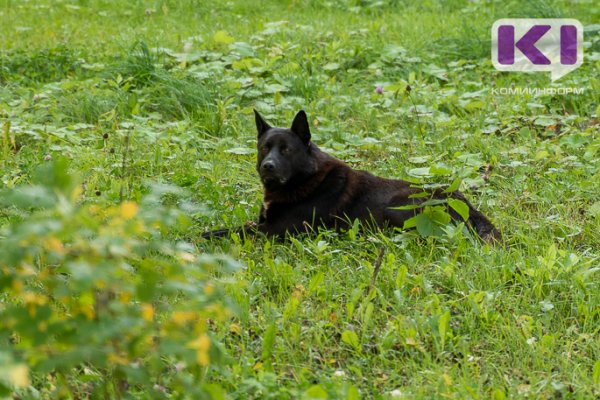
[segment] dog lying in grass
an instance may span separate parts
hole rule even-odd
[[[301,109],[295,117],[290,129],[271,127],[255,109],[255,118],[258,135],[258,148],[257,169],[264,187],[264,200],[258,220],[237,228],[223,229],[204,233],[202,237],[226,236],[233,232],[259,232],[272,236],[283,236],[287,233],[293,234],[312,231],[319,226],[337,230],[350,227],[354,220],[380,227],[404,227],[411,224],[424,205],[446,203],[455,207],[448,207],[448,214],[456,221],[465,221],[483,240],[500,240],[500,233],[486,217],[472,206],[459,191],[448,192],[438,189],[429,191],[402,180],[388,179],[375,176],[368,172],[353,169],[342,161],[322,151],[313,143],[306,114]],[[458,208],[455,203],[463,203]]]

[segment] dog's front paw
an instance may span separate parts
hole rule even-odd
[[[258,224],[258,223],[254,221],[251,221],[246,224],[247,229],[248,228],[252,228],[253,229],[257,228]]]

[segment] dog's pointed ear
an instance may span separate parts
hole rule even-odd
[[[262,117],[255,108],[254,110],[256,126],[258,134],[259,137],[271,128],[271,127]]]
[[[306,113],[301,109],[296,115],[292,123],[291,130],[298,135],[305,144],[308,144],[311,138],[311,135]]]

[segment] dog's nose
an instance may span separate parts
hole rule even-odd
[[[271,171],[275,169],[275,165],[273,161],[268,160],[262,163],[262,169],[267,171]]]

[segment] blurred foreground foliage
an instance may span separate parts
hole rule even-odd
[[[156,398],[182,395],[220,398],[222,394],[218,386],[210,383],[210,373],[226,361],[220,346],[210,332],[211,323],[229,318],[234,308],[224,296],[227,274],[239,266],[230,258],[202,253],[189,243],[173,239],[179,231],[189,225],[189,206],[164,206],[164,198],[174,199],[183,193],[178,187],[151,184],[149,192],[139,203],[125,201],[117,205],[82,204],[78,201],[82,188],[77,179],[69,175],[67,161],[59,160],[39,167],[32,185],[20,186],[0,192],[0,206],[13,216],[0,232],[0,396],[13,395],[28,398],[117,398],[138,393],[152,394]]]

